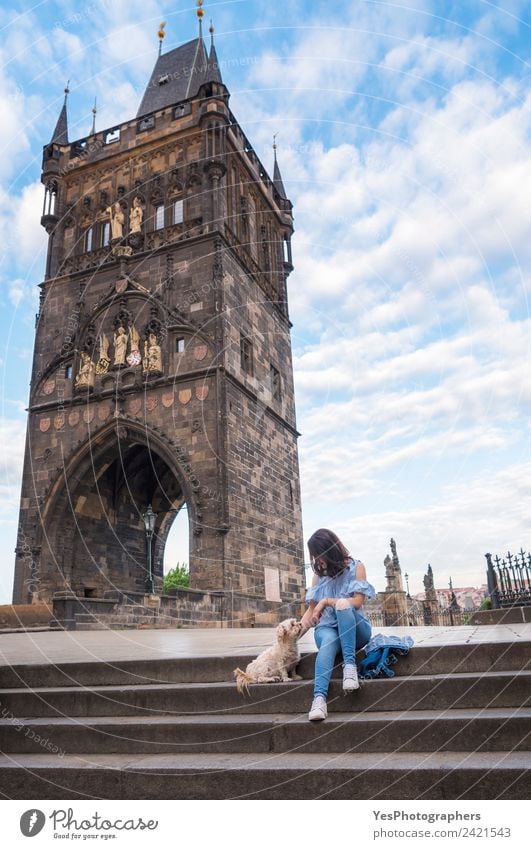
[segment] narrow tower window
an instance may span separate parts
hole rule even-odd
[[[110,226],[110,222],[104,222],[102,229],[102,247],[108,246],[110,242],[110,234],[111,230]]]
[[[280,401],[281,399],[281,379],[279,370],[272,364],[270,364],[270,380],[271,392],[273,400]]]
[[[155,214],[154,218],[155,222],[155,230],[164,229],[164,205],[160,203],[155,209]]]
[[[184,218],[183,211],[183,199],[178,199],[173,202],[173,223],[174,225],[183,223]]]
[[[246,336],[242,334],[240,340],[240,361],[242,370],[251,375],[253,374],[253,350],[251,340]]]
[[[85,252],[91,252],[93,248],[93,227],[89,227],[85,233]]]

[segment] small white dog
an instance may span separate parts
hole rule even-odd
[[[278,625],[276,632],[277,641],[275,645],[265,650],[254,660],[247,665],[245,672],[238,668],[234,670],[234,675],[238,692],[241,694],[248,690],[249,684],[273,683],[300,680],[301,676],[296,675],[294,671],[300,659],[300,653],[297,643],[303,629],[300,622],[293,618],[285,620]],[[287,675],[291,671],[291,678]]]

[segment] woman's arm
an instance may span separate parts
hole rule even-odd
[[[301,636],[305,633],[314,625],[313,618],[315,609],[317,605],[316,602],[310,602],[308,607],[301,619],[302,631]]]
[[[335,607],[337,603],[340,599],[332,597],[328,597],[319,602],[316,606],[312,616],[313,624],[317,624],[326,606]],[[347,602],[356,609],[360,609],[365,601],[365,596],[361,593],[356,593],[349,597],[341,599],[342,602]],[[364,565],[361,561],[357,561],[355,576],[357,580],[366,581],[366,570]]]
[[[314,625],[313,618],[313,612],[318,603],[312,601],[300,620],[303,627],[301,634],[301,636],[309,630]],[[316,586],[319,580],[319,576],[315,573],[313,573],[311,585],[312,587]]]
[[[357,609],[361,608],[365,600],[365,596],[361,593],[355,593],[354,595],[346,598],[338,598],[328,597],[319,602],[316,606],[315,614],[319,619],[325,607],[330,606],[335,607],[338,601],[347,602],[353,607]]]

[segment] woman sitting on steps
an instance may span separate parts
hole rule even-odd
[[[326,529],[320,529],[314,533],[308,542],[308,546],[314,573],[312,584],[305,595],[309,606],[301,620],[305,633],[310,627],[315,626],[315,639],[318,649],[315,666],[314,698],[309,714],[310,721],[324,720],[327,716],[327,694],[336,656],[341,652],[343,659],[343,691],[348,694],[359,688],[355,656],[356,652],[368,643],[371,636],[371,626],[361,608],[366,598],[373,598],[376,594],[372,585],[367,582],[365,567],[361,561],[352,558],[335,533]]]

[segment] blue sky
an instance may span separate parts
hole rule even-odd
[[[426,565],[431,562],[439,586],[483,583],[484,554],[529,547],[530,296],[531,234],[531,76],[529,4],[522,2],[355,2],[332,7],[329,2],[239,0],[205,3],[206,20],[214,18],[218,54],[234,112],[267,168],[271,170],[273,133],[278,132],[279,158],[286,187],[295,207],[294,271],[289,283],[297,399],[305,536],[320,526],[331,526],[366,565],[378,589],[384,589],[382,562],[393,535],[413,591],[420,591]],[[0,449],[1,453],[0,602],[10,599],[27,398],[38,284],[43,276],[46,240],[39,223],[43,191],[39,181],[42,145],[50,139],[68,78],[70,140],[87,135],[95,96],[100,129],[133,117],[156,57],[158,21],[167,21],[165,50],[196,36],[195,4],[128,0],[69,2],[14,3],[0,11],[0,224],[1,374]],[[172,550],[177,558],[185,553],[177,540]]]

